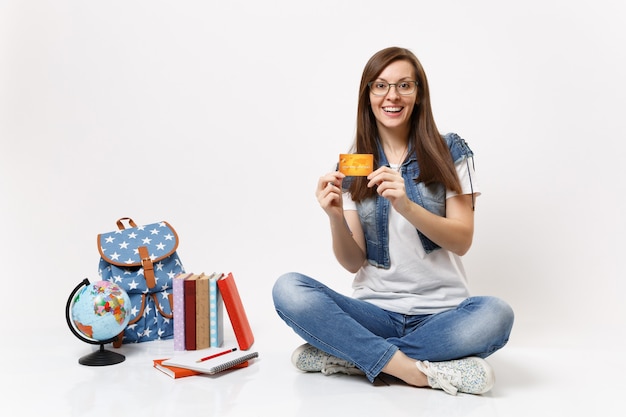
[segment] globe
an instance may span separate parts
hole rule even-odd
[[[71,311],[72,318],[79,332],[91,340],[104,341],[114,337],[124,330],[130,319],[130,310],[131,303],[128,295],[120,286],[108,281],[98,281],[85,287],[75,295]]]
[[[68,325],[75,336],[87,343],[100,345],[100,351],[79,359],[79,363],[86,365],[107,365],[124,361],[123,355],[104,350],[103,344],[114,341],[119,334],[125,329],[130,320],[131,301],[127,293],[117,284],[107,281],[98,281],[91,284],[88,279],[84,279],[71,293],[66,306],[66,318]]]

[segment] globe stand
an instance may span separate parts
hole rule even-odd
[[[79,364],[89,366],[104,366],[111,365],[123,362],[125,360],[125,356],[121,354],[107,350],[105,350],[104,345],[115,341],[118,337],[114,337],[107,340],[99,341],[89,339],[81,335],[75,328],[70,317],[70,313],[72,301],[75,295],[81,287],[90,285],[89,279],[85,278],[81,283],[77,285],[68,298],[66,306],[66,320],[69,327],[72,332],[76,337],[85,342],[91,344],[96,344],[100,346],[98,350],[79,358]]]
[[[99,350],[95,351],[90,354],[85,355],[80,358],[78,362],[83,365],[92,366],[105,366],[120,363],[125,360],[125,356],[118,353],[107,350],[104,349],[104,344],[100,344]]]

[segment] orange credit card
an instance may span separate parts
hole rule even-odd
[[[368,176],[373,170],[373,154],[340,154],[339,159],[339,171],[347,176]]]

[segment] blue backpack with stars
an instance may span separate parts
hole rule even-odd
[[[134,343],[173,338],[173,306],[172,285],[173,277],[185,271],[176,251],[179,242],[177,233],[172,226],[165,221],[139,226],[130,218],[126,217],[117,221],[118,230],[97,235],[98,249],[100,254],[99,273],[101,280],[113,282],[127,292],[131,301],[130,311],[131,317],[128,325],[113,344],[117,348],[123,343]]]

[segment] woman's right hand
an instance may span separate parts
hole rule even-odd
[[[343,218],[342,186],[342,181],[345,175],[337,171],[333,171],[319,178],[316,191],[316,196],[320,205],[330,218],[335,216]]]

